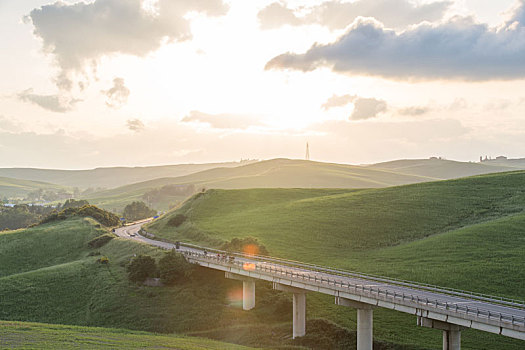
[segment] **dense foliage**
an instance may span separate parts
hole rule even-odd
[[[145,281],[149,277],[153,277],[156,275],[157,269],[156,263],[154,258],[148,255],[142,255],[142,254],[133,258],[127,267],[128,275],[129,280],[136,283],[141,283]]]
[[[180,254],[174,251],[171,251],[167,253],[159,260],[158,267],[159,274],[162,282],[167,285],[171,285],[185,280],[190,277],[194,270],[194,265],[190,263]]]
[[[266,247],[258,241],[258,239],[251,237],[247,237],[243,238],[234,238],[230,241],[225,243],[221,246],[221,249],[232,252],[239,252],[254,255],[264,255],[268,257],[269,253]]]
[[[7,229],[16,229],[26,227],[36,223],[44,216],[52,212],[54,209],[53,207],[32,205],[20,204],[13,207],[0,206],[0,230]]]
[[[59,212],[55,211],[39,222],[42,224],[60,220],[64,220],[73,216],[90,217],[94,219],[103,225],[109,227],[114,226],[118,226],[120,223],[120,219],[115,215],[111,213],[92,205],[86,205],[79,208],[73,207],[67,208]]]
[[[144,219],[150,217],[154,216],[158,213],[156,211],[148,207],[144,202],[139,201],[135,201],[125,206],[123,213],[123,217],[128,221],[132,221]]]

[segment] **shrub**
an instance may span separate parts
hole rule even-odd
[[[113,226],[117,226],[121,223],[119,217],[111,213],[92,205],[86,205],[80,208],[74,207],[67,208],[59,212],[54,211],[46,217],[40,221],[40,224],[43,224],[55,221],[64,220],[75,215],[83,217],[90,217],[94,219],[103,225],[108,227]]]
[[[141,283],[145,281],[149,277],[154,277],[156,273],[157,268],[156,264],[155,259],[150,256],[146,255],[138,255],[137,257],[133,258],[127,268],[128,274],[128,279],[133,282],[137,283]]]
[[[171,218],[170,218],[167,224],[170,226],[177,227],[179,226],[186,221],[187,217],[185,215],[181,214],[178,214]]]
[[[160,276],[161,282],[167,285],[170,285],[175,283],[180,282],[190,277],[194,269],[194,265],[190,263],[180,254],[174,251],[170,251],[163,256],[159,261],[158,268]]]
[[[115,236],[109,233],[107,233],[100,236],[94,238],[90,241],[88,242],[88,246],[92,248],[99,248],[105,245],[106,244],[115,237]]]
[[[104,256],[98,259],[97,260],[98,263],[107,265],[108,263],[109,265],[109,258],[106,256]]]
[[[240,252],[252,255],[269,255],[269,253],[265,246],[259,242],[256,238],[250,237],[243,238],[234,238],[229,242],[224,243],[220,248],[229,252]]]
[[[144,202],[136,201],[125,206],[123,213],[123,217],[128,221],[132,221],[144,219],[153,216],[157,214],[156,210],[149,208]]]

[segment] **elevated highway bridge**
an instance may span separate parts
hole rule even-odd
[[[218,251],[214,249],[185,244],[174,244],[150,239],[137,234],[144,222],[120,228],[115,231],[119,236],[136,240],[165,249],[175,249],[186,256],[187,260],[205,267],[226,272],[224,277],[243,281],[243,310],[249,310],[255,307],[255,280],[272,281],[274,289],[293,293],[293,338],[306,335],[306,293],[314,292],[332,295],[336,304],[357,309],[357,350],[373,350],[373,309],[378,308],[386,308],[414,315],[418,326],[433,328],[443,332],[443,350],[459,350],[461,346],[461,330],[471,328],[517,339],[525,340],[525,303],[520,301],[405,281],[340,270],[281,259]]]

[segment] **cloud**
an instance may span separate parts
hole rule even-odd
[[[139,132],[144,130],[145,128],[145,127],[144,123],[140,120],[135,118],[136,119],[133,119],[127,120],[126,124],[128,129],[135,132]]]
[[[430,110],[430,108],[421,106],[412,106],[410,107],[406,107],[398,109],[398,113],[401,115],[408,116],[419,116],[428,113]]]
[[[15,132],[19,131],[23,129],[22,125],[2,115],[0,115],[0,130],[5,131],[10,131]]]
[[[75,104],[83,100],[70,98],[60,95],[44,95],[34,94],[32,89],[28,89],[19,93],[17,96],[19,100],[35,104],[47,110],[59,113],[63,113],[72,110]]]
[[[34,34],[42,39],[44,52],[53,54],[57,63],[61,70],[55,82],[61,89],[69,89],[73,86],[72,77],[74,73],[84,74],[87,65],[96,70],[98,60],[103,56],[118,54],[127,54],[142,57],[156,50],[165,42],[183,41],[191,38],[191,27],[186,15],[193,11],[204,13],[211,16],[225,15],[229,7],[220,0],[204,0],[184,1],[158,0],[152,8],[146,9],[142,6],[143,0],[96,0],[92,2],[80,2],[73,4],[58,2],[32,10],[28,16],[34,25]]]
[[[325,110],[327,110],[331,108],[344,106],[350,103],[354,102],[354,100],[358,97],[354,95],[345,94],[347,95],[335,95],[335,94],[327,100],[321,107]]]
[[[354,102],[354,109],[350,117],[351,120],[363,120],[377,117],[380,114],[387,110],[387,104],[385,101],[372,98],[357,98]]]
[[[113,85],[110,89],[101,91],[107,98],[105,104],[112,108],[119,108],[123,106],[127,102],[130,92],[130,91],[125,85],[123,78],[117,77],[113,79]]]
[[[207,124],[212,128],[221,129],[241,129],[245,130],[252,126],[262,125],[259,121],[252,117],[242,115],[230,114],[209,114],[194,110],[182,119],[182,122],[197,122]]]
[[[369,19],[358,18],[345,34],[330,44],[314,44],[307,52],[300,54],[288,52],[275,57],[267,63],[266,69],[294,69],[304,71],[309,71],[322,67],[329,67],[335,72],[347,74],[374,75],[392,79],[422,79],[426,80],[445,79],[454,79],[474,81],[491,80],[509,80],[525,78],[525,0],[520,0],[520,5],[514,13],[513,18],[505,25],[497,29],[493,29],[484,24],[474,23],[472,19],[455,18],[445,23],[434,25],[424,23],[399,33],[384,28],[379,22]]]
[[[290,25],[294,26],[310,24],[319,24],[332,29],[342,29],[354,21],[358,16],[372,17],[383,23],[390,28],[403,28],[409,25],[416,24],[426,21],[435,21],[442,18],[451,5],[452,1],[438,1],[426,4],[416,4],[408,0],[360,0],[352,2],[343,2],[339,0],[324,1],[316,6],[298,8],[299,12],[287,7],[281,2],[274,2],[259,12],[258,16],[262,29],[271,29],[280,27],[284,25]]]

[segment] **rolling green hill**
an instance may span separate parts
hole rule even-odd
[[[408,160],[398,160],[387,162],[379,163],[368,166],[369,168],[378,169],[385,169],[403,174],[431,177],[438,179],[451,179],[483,174],[513,171],[519,169],[525,169],[525,163],[513,162],[509,161],[496,163],[495,161],[478,163],[462,162],[439,159],[412,159]]]
[[[49,182],[55,184],[72,187],[87,188],[111,188],[128,184],[138,182],[165,177],[172,177],[181,176],[201,171],[218,167],[235,167],[243,164],[238,162],[230,162],[226,163],[188,164],[158,166],[136,167],[116,167],[100,168],[85,170],[69,170],[47,169],[25,168],[0,168],[0,176],[26,180]]]
[[[525,300],[525,171],[514,172],[378,189],[354,190],[292,189],[212,190],[193,198],[180,208],[148,226],[148,230],[165,239],[180,240],[206,245],[219,245],[230,238],[251,236],[259,239],[274,256],[335,267],[520,299]],[[438,334],[425,333],[427,343],[421,341],[422,330],[415,328],[413,317],[377,309],[374,331],[379,338],[408,344],[439,344]],[[464,349],[520,349],[524,343],[469,330],[462,335]],[[311,317],[325,317],[351,328],[351,322],[345,312],[331,305],[332,299],[312,294],[309,301]],[[166,222],[177,213],[184,213],[189,219],[178,228],[170,227]]]
[[[4,198],[23,198],[30,192],[41,189],[44,190],[50,190],[57,191],[66,190],[68,189],[62,186],[49,183],[27,180],[15,179],[17,178],[0,177],[0,200]]]
[[[172,336],[118,329],[71,326],[44,324],[38,323],[0,321],[0,347],[12,349],[77,349],[81,348],[98,349],[156,349],[165,348],[185,350],[195,350],[204,349],[208,350],[219,349],[228,350],[232,349],[247,350],[251,348],[193,337]]]
[[[216,168],[177,178],[164,178],[128,185],[105,191],[97,192],[86,197],[90,202],[109,209],[122,207],[127,203],[141,198],[146,191],[170,184],[193,184],[201,187],[227,189],[260,188],[374,188],[435,180],[435,178],[401,174],[389,170],[373,169],[359,166],[286,159],[272,159],[234,168]]]

